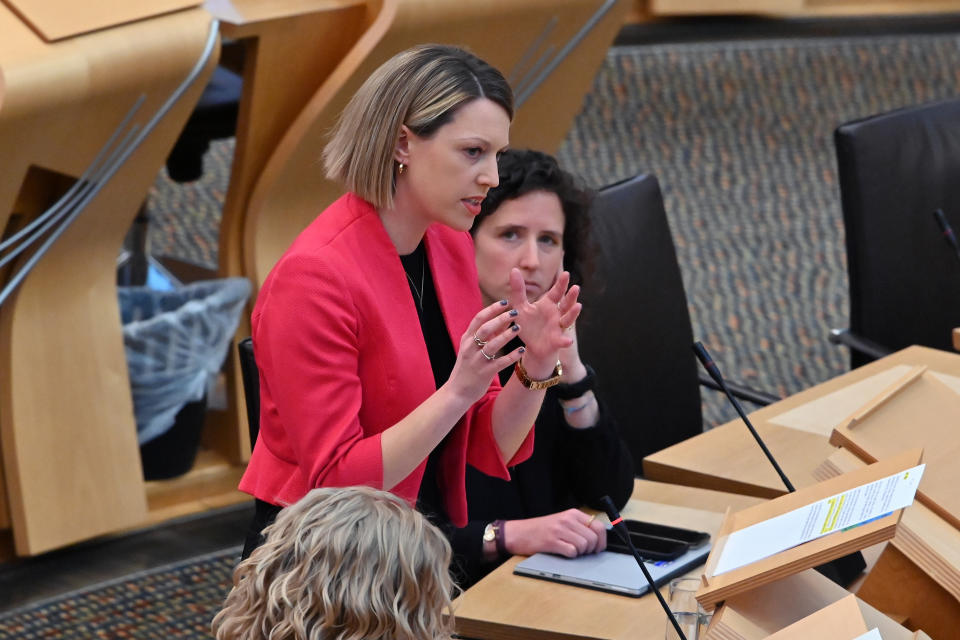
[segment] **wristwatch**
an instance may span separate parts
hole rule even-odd
[[[497,520],[486,525],[483,535],[483,539],[484,543],[494,542],[498,554],[503,558],[507,555],[503,533],[504,520]]]
[[[525,387],[532,390],[541,390],[546,389],[560,383],[560,378],[562,374],[562,366],[560,361],[558,360],[552,375],[548,378],[543,380],[537,380],[530,378],[527,372],[523,366],[522,361],[518,360],[515,366],[515,372],[516,376]]]

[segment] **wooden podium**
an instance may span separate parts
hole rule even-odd
[[[960,466],[956,463],[960,457],[960,435],[956,432],[960,418],[960,394],[924,366],[913,368],[882,391],[842,423],[835,427],[830,438],[830,444],[846,448],[868,463],[906,449],[916,447],[924,448],[927,469],[918,492],[918,500],[960,529]]]
[[[4,238],[34,220],[75,182],[142,94],[146,99],[133,120],[142,127],[200,62],[200,73],[140,145],[56,241],[0,309],[0,438],[7,505],[0,500],[0,529],[12,528],[17,554],[34,554],[107,532],[145,523],[148,516],[122,338],[116,288],[116,259],[130,225],[216,63],[216,35],[210,15],[185,1],[71,2],[12,0],[0,6],[0,229]],[[0,273],[0,284],[6,284],[30,253]]]
[[[905,511],[894,537],[885,548],[858,591],[858,595],[865,601],[882,610],[901,618],[908,627],[922,629],[938,640],[956,637],[956,629],[960,628],[960,530],[922,503],[917,502]],[[824,462],[816,472],[817,477],[823,479],[864,467],[865,463],[847,449],[839,449]]]
[[[827,512],[823,527],[824,532],[830,531],[828,525],[835,528],[847,492],[908,470],[920,463],[921,450],[912,450],[867,466],[861,467],[778,498],[736,513],[727,513],[702,574],[702,585],[695,596],[705,610],[710,611],[719,603],[731,597],[752,591],[777,580],[892,538],[904,509],[897,509],[889,514],[854,526],[843,528],[744,565],[721,572],[722,558],[732,540],[730,535],[752,526],[831,498],[831,511]],[[843,493],[837,505],[833,505],[832,497]],[[807,522],[811,527],[819,527],[810,517]]]

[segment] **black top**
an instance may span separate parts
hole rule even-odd
[[[469,523],[462,530],[454,527],[443,507],[442,493],[437,485],[437,463],[442,444],[429,455],[418,498],[418,509],[443,531],[450,541],[454,551],[453,574],[462,588],[467,588],[500,563],[484,563],[482,556],[482,534],[486,525],[496,519],[510,520],[542,516],[568,508],[586,505],[600,509],[599,498],[607,494],[622,508],[633,490],[634,471],[631,456],[622,442],[608,413],[601,407],[598,425],[580,430],[568,427],[553,388],[549,389],[536,423],[534,452],[528,460],[511,468],[511,482],[485,475],[468,465],[466,469],[466,488]],[[437,387],[441,386],[449,376],[457,357],[444,322],[421,243],[414,252],[401,258],[409,277]],[[501,381],[506,383],[513,371],[512,367],[501,373]]]
[[[458,529],[449,524],[443,528],[454,549],[455,574],[461,587],[467,588],[499,565],[505,558],[492,563],[484,562],[482,554],[482,534],[486,525],[496,519],[511,520],[543,516],[574,507],[587,506],[602,510],[599,498],[608,494],[619,507],[625,505],[633,490],[634,471],[632,458],[619,436],[616,426],[601,404],[598,422],[594,427],[576,430],[567,424],[554,387],[547,390],[543,406],[536,420],[534,450],[529,459],[510,468],[512,478],[509,482],[486,475],[467,466],[466,487],[469,521],[466,527]],[[506,383],[513,371],[512,367],[501,373],[501,380]]]
[[[437,389],[447,381],[456,361],[456,354],[440,308],[423,242],[421,242],[413,252],[400,258],[408,277],[408,281],[417,310]],[[445,441],[432,450],[428,458],[418,497],[418,509],[438,526],[445,522],[449,523],[449,518],[445,513],[443,494],[437,483],[437,467]]]

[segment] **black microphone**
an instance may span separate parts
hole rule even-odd
[[[945,216],[942,210],[938,208],[934,212],[934,216],[944,236],[953,249],[958,260],[960,260],[960,245],[951,226]]]
[[[781,469],[747,417],[740,404],[728,389],[717,366],[714,362],[701,342],[697,341],[693,346],[693,351],[713,380],[719,385],[735,408],[771,464],[779,475],[789,492],[795,492],[795,488]],[[865,569],[866,563],[861,553],[857,551],[833,560],[814,568],[819,572],[834,582],[845,588]]]
[[[644,576],[649,585],[650,589],[656,596],[679,637],[683,640],[687,640],[677,621],[653,580],[641,556],[634,546],[627,529],[613,501],[609,496],[605,494],[600,500],[612,526],[626,546],[630,549]]]
[[[795,488],[786,476],[764,443],[746,415],[741,405],[731,393],[726,385],[718,368],[701,342],[697,341],[693,346],[693,350],[699,360],[708,373],[724,392],[744,422],[769,461],[780,477],[789,492],[794,492]]]

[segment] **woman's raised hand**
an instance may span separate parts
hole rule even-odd
[[[520,315],[519,311],[512,309],[507,301],[498,301],[481,310],[474,318],[461,338],[459,351],[450,378],[456,392],[466,398],[472,403],[480,399],[487,390],[494,375],[519,360],[524,351],[523,346],[499,357],[498,352],[511,340],[518,335],[520,328],[516,321]]]
[[[580,289],[577,285],[568,288],[570,276],[565,270],[557,277],[552,287],[534,303],[527,299],[522,273],[515,267],[510,273],[510,292],[509,305],[518,312],[516,321],[519,326],[519,334],[527,349],[527,356],[524,361],[526,369],[535,377],[547,377],[557,363],[559,350],[572,345],[573,339],[565,330],[574,324],[583,306],[577,301]]]

